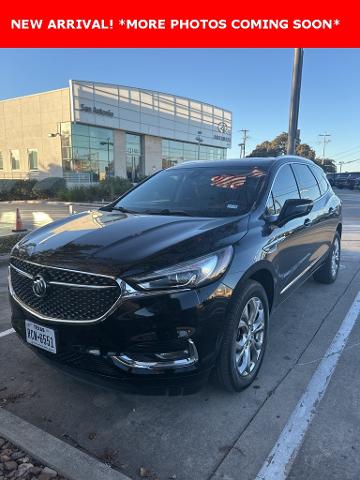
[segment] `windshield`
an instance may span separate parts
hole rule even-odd
[[[161,214],[167,215],[216,216],[240,215],[248,212],[251,208],[263,183],[267,173],[263,167],[249,166],[245,167],[210,167],[180,168],[165,170],[155,175],[125,196],[115,204],[113,208],[125,209],[135,213]]]

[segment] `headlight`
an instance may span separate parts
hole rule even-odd
[[[193,288],[215,280],[221,276],[225,272],[231,261],[233,253],[233,247],[229,246],[223,249],[206,256],[201,257],[190,261],[184,262],[168,268],[156,271],[145,276],[130,279],[140,288],[146,290],[162,290],[184,288]]]

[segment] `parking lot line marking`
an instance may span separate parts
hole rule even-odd
[[[0,332],[0,338],[3,337],[4,337],[15,332],[16,331],[12,328],[9,329],[2,332]]]
[[[307,431],[315,414],[316,408],[323,397],[339,359],[360,313],[360,292],[359,292],[344,319],[325,355],[319,364],[312,377],[303,395],[291,415],[287,423],[281,433],[275,445],[262,466],[256,477],[257,480],[285,480],[290,471],[292,465],[301,446]]]

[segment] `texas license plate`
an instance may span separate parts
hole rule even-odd
[[[26,334],[26,341],[31,344],[37,347],[55,354],[56,352],[56,341],[55,332],[53,329],[39,325],[29,320],[25,320]]]

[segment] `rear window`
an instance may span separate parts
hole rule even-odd
[[[171,214],[182,213],[192,216],[219,216],[240,215],[248,212],[252,207],[267,176],[267,170],[262,167],[245,167],[204,167],[168,169],[155,175],[122,198],[115,206],[125,208],[137,213],[160,214]]]

